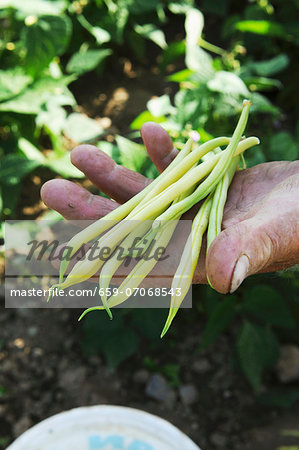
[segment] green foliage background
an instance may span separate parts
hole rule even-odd
[[[99,145],[119,163],[152,177],[157,174],[142,145],[129,139],[148,120],[159,122],[166,128],[179,147],[192,130],[198,132],[202,141],[231,131],[231,121],[239,112],[243,97],[250,98],[253,102],[248,132],[260,136],[262,144],[258,149],[247,156],[248,167],[267,161],[298,158],[299,129],[296,125],[298,96],[297,87],[299,35],[295,20],[299,7],[299,0],[256,0],[248,3],[229,0],[202,1],[184,0],[78,0],[0,0],[0,210],[2,219],[19,218],[18,203],[24,177],[44,166],[65,178],[78,179],[84,177],[69,161],[69,142],[91,142]],[[195,290],[197,308],[189,325],[190,331],[201,314],[206,318],[206,325],[199,339],[199,349],[212,345],[221,332],[229,330],[235,343],[234,358],[236,367],[242,370],[255,392],[259,391],[264,371],[275,364],[279,355],[279,342],[298,342],[299,317],[298,281],[295,270],[280,275],[251,277],[233,296],[222,296],[203,286]],[[82,114],[72,91],[72,83],[92,70],[102,80],[109,75],[106,64],[118,58],[121,53],[137,64],[143,64],[147,53],[152,51],[158,55],[159,75],[176,86],[175,96],[164,95],[150,100],[143,111],[130,125],[132,132],[130,136],[115,136],[115,143],[105,141],[105,131],[98,122]],[[84,321],[82,348],[87,353],[103,351],[111,368],[136,352],[142,339],[146,339],[155,348],[161,345],[157,339],[164,318],[159,311],[124,311],[111,323],[106,323],[106,318],[92,315]],[[178,366],[160,368],[174,383],[179,384]],[[282,405],[282,396],[270,394],[263,401]],[[298,399],[298,391],[289,394],[289,404]],[[177,27],[181,30],[182,38],[168,31]],[[172,63],[175,69],[170,75],[167,69]],[[121,336],[121,348],[115,336]],[[174,330],[170,342],[176,339]],[[150,358],[145,364],[151,366]]]

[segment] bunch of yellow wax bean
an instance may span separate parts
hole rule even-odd
[[[139,258],[133,268],[118,288],[119,295],[108,295],[111,279],[123,261],[112,252],[121,242],[122,248],[130,248],[136,236],[143,236],[140,246],[146,242],[154,242],[152,253],[157,248],[166,248],[182,215],[197,203],[201,201],[200,207],[192,222],[192,229],[184,247],[179,265],[173,278],[169,314],[160,337],[166,333],[192,283],[193,275],[199,259],[203,235],[207,230],[207,249],[215,238],[221,231],[221,223],[229,186],[237,169],[244,151],[259,143],[259,139],[255,137],[243,138],[251,101],[244,100],[241,114],[232,137],[218,137],[199,146],[190,138],[173,161],[152,183],[127,202],[81,231],[66,244],[71,253],[61,261],[59,283],[50,289],[50,298],[55,289],[63,289],[91,278],[101,269],[99,279],[99,290],[102,294],[100,305],[89,308],[82,314],[81,319],[88,311],[106,309],[111,318],[110,308],[121,304],[130,296],[126,294],[138,287],[152,270],[157,262],[156,258],[146,259]],[[74,255],[83,245],[94,240],[92,246],[81,260],[77,262],[64,279],[69,263],[69,257]],[[103,247],[111,249],[111,255],[108,259],[89,257],[91,252],[95,253],[95,245],[98,252]]]

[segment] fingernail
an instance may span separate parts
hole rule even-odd
[[[236,263],[232,278],[230,289],[230,293],[233,293],[241,284],[245,278],[248,272],[250,266],[248,257],[246,255],[242,255],[238,260]]]

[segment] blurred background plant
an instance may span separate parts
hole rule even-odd
[[[202,142],[219,135],[232,132],[231,122],[238,114],[243,97],[254,101],[247,133],[260,136],[261,146],[246,157],[248,166],[274,160],[295,160],[298,156],[299,129],[296,125],[298,97],[297,87],[299,34],[296,19],[298,12],[298,0],[256,0],[242,3],[231,0],[200,1],[186,0],[77,0],[0,0],[0,194],[1,219],[47,217],[54,212],[47,212],[35,198],[41,183],[56,176],[77,180],[84,177],[69,161],[69,150],[79,143],[93,143],[112,156],[117,162],[153,178],[157,173],[140,142],[138,131],[144,122],[152,119],[165,127],[179,148],[191,132],[197,132]],[[294,271],[281,274],[252,277],[232,296],[225,297],[211,291],[209,287],[194,288],[195,311],[180,315],[191,333],[198,329],[200,350],[212,344],[223,330],[232,334],[232,365],[244,373],[255,392],[259,392],[264,371],[274,366],[279,358],[279,342],[293,342],[298,344],[299,326],[298,280]],[[154,350],[161,345],[158,338],[164,317],[161,311],[124,311],[111,323],[99,315],[89,315],[83,323],[82,350],[87,354],[102,351],[112,369],[138,350],[140,341],[146,339]],[[107,101],[110,79],[118,76],[121,69],[123,81],[133,79],[137,86],[145,73],[146,82],[157,78],[159,94],[153,87],[143,106],[134,114],[121,115],[122,124],[117,127]],[[160,368],[173,384],[179,384],[179,366]],[[106,113],[97,116],[95,100],[85,106],[85,98],[95,97],[100,86],[99,105],[106,104]],[[179,316],[169,338],[163,345],[174,346],[180,321]],[[122,87],[115,99],[125,103],[128,94]],[[202,314],[207,318],[203,332],[195,325]],[[280,403],[282,397],[270,393],[264,401]],[[290,404],[298,399],[297,390],[290,393]],[[122,346],[112,337],[122,335]],[[137,101],[138,91],[133,90],[132,101]],[[150,356],[144,363],[154,369]],[[82,180],[83,186],[93,189],[88,182]]]

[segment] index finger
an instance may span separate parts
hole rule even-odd
[[[161,173],[171,162],[175,158],[179,151],[174,147],[171,139],[167,132],[158,124],[154,122],[147,122],[142,126],[141,131],[141,135],[145,145],[148,153],[151,159],[156,166]]]
[[[71,152],[71,162],[80,170],[104,193],[119,203],[123,203],[143,189],[150,181],[142,175],[115,163],[110,157],[95,146],[87,145],[80,145]],[[173,146],[172,142],[167,132],[159,125],[153,122],[149,122],[144,124],[141,130],[141,134],[150,157],[160,172],[163,171],[176,156],[178,152]]]

